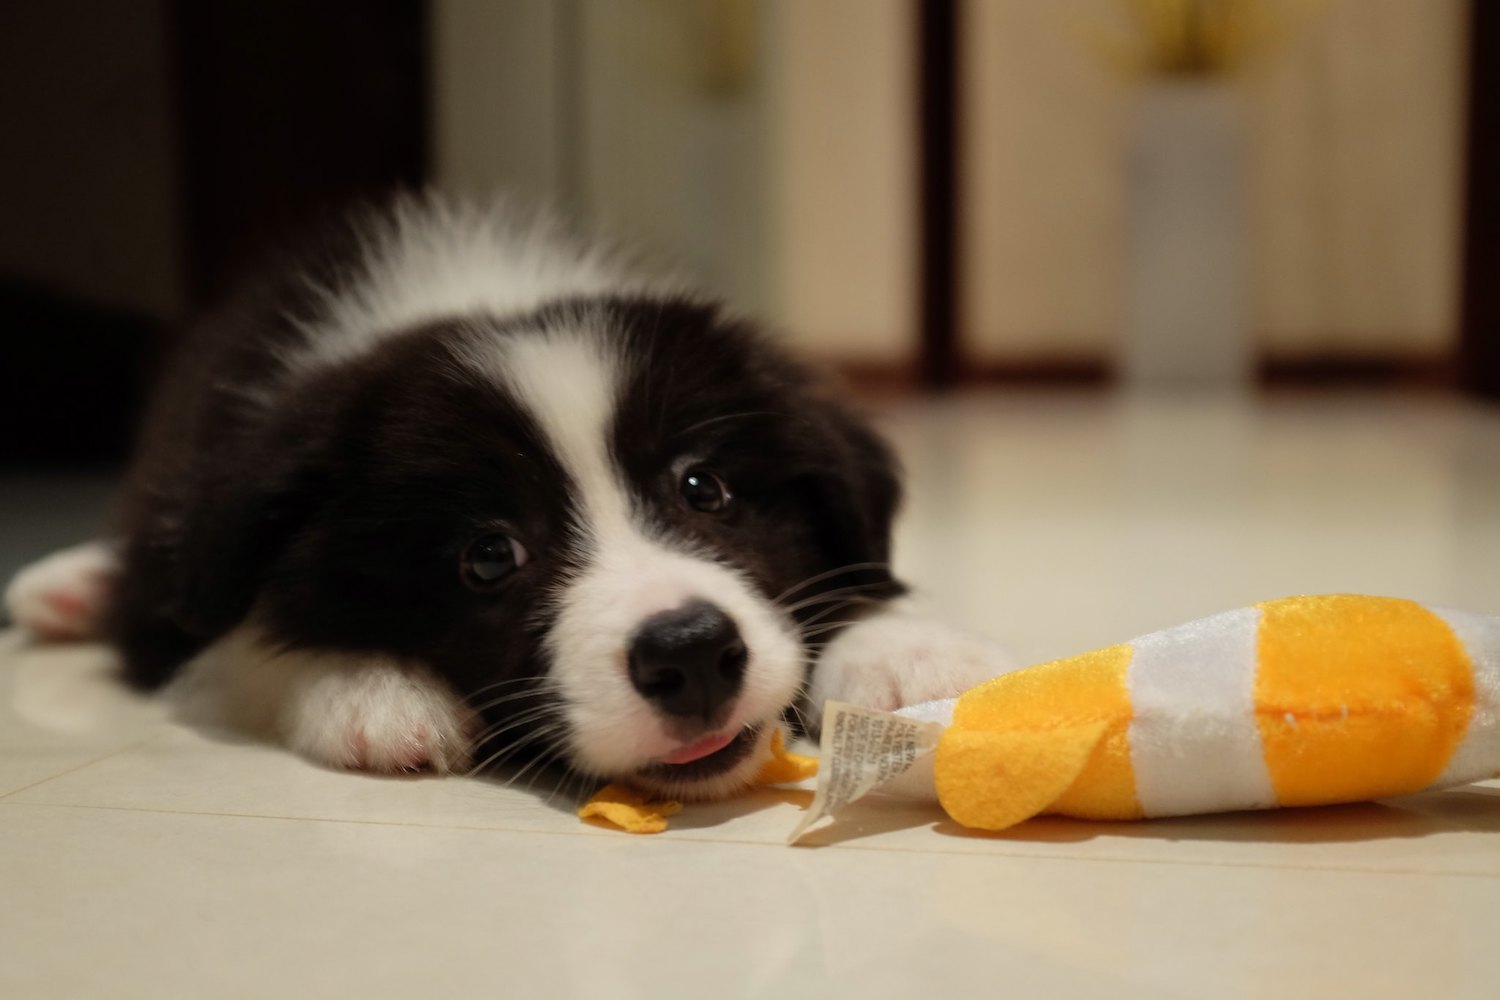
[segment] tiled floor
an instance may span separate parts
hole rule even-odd
[[[802,849],[782,846],[807,793],[770,792],[678,815],[667,834],[639,838],[582,826],[564,805],[492,783],[454,779],[387,780],[318,770],[272,748],[226,742],[167,720],[163,705],[130,700],[104,678],[109,661],[97,648],[25,649],[12,634],[0,652],[0,997],[26,997],[869,996],[1494,997],[1500,978],[1500,782],[1385,804],[1125,825],[1036,820],[1005,836],[968,835],[922,807],[868,802]],[[1475,610],[1500,610],[1500,413],[1442,399],[1280,398],[1267,403],[1020,395],[891,408],[887,423],[911,466],[912,499],[899,550],[908,576],[957,619],[1006,637],[1023,660],[1083,651],[1216,610],[1301,591],[1392,593]]]

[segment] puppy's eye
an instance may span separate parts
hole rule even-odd
[[[711,471],[701,467],[694,467],[686,471],[681,479],[680,490],[683,498],[692,509],[706,513],[721,513],[726,509],[732,499],[732,495],[723,480]]]
[[[464,552],[461,562],[461,575],[464,583],[472,589],[480,591],[492,590],[499,585],[530,558],[529,552],[519,541],[508,535],[496,533],[483,536],[472,542]]]

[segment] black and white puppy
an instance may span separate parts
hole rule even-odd
[[[23,571],[7,593],[14,618],[41,636],[102,634],[119,646],[129,681],[154,689],[193,659],[213,675],[228,716],[321,763],[383,771],[458,768],[528,758],[689,798],[725,794],[750,780],[779,719],[832,698],[884,707],[950,695],[999,669],[995,651],[979,640],[921,619],[890,603],[904,591],[887,567],[899,484],[889,448],[798,365],[741,319],[541,219],[418,200],[350,221],[192,333],[156,395],[126,490],[119,544],[71,549]]]

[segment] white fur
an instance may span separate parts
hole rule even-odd
[[[423,321],[463,315],[513,316],[531,312],[549,302],[568,297],[628,293],[670,293],[683,287],[677,279],[639,272],[622,253],[594,241],[576,240],[556,218],[542,212],[520,213],[504,203],[482,208],[454,205],[433,196],[400,204],[391,216],[369,224],[362,270],[352,285],[325,296],[323,316],[307,325],[306,349],[286,360],[298,370],[363,355],[389,336]]]
[[[846,628],[822,651],[811,681],[808,697],[814,718],[820,718],[825,701],[835,700],[883,710],[954,697],[973,686],[1017,666],[1000,645],[980,635],[928,617],[903,601]]]
[[[802,676],[801,650],[783,620],[742,576],[705,556],[680,550],[652,533],[641,521],[609,452],[611,423],[619,393],[620,365],[601,336],[583,331],[513,338],[498,347],[489,370],[504,379],[536,420],[578,491],[581,543],[589,555],[586,568],[562,585],[550,640],[553,682],[562,696],[573,737],[573,756],[577,765],[604,775],[622,775],[662,757],[693,737],[675,732],[631,685],[626,657],[631,639],[645,618],[698,599],[712,601],[734,621],[749,654],[742,689],[723,730],[774,721],[796,692]],[[742,780],[757,763],[753,756],[727,780]]]
[[[23,629],[44,640],[57,641],[93,638],[98,634],[100,620],[119,573],[119,562],[113,547],[95,542],[75,546],[52,554],[22,569],[5,589],[4,602],[13,622]]]
[[[449,688],[426,669],[377,657],[361,657],[324,651],[272,649],[255,626],[246,624],[216,642],[184,669],[183,685],[193,716],[275,741],[312,760],[328,766],[391,772],[429,769],[439,773],[463,769],[469,762],[474,717]],[[97,638],[99,620],[120,571],[113,546],[88,542],[53,554],[21,570],[5,590],[5,602],[16,624],[45,642]]]
[[[474,717],[447,685],[420,666],[399,663],[389,658],[303,649],[278,649],[266,642],[256,625],[241,625],[199,655],[185,669],[180,690],[192,717],[283,744],[303,756],[325,766],[391,773],[427,769],[440,773],[464,769],[470,761]]]

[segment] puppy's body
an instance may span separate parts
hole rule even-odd
[[[155,688],[194,656],[212,667],[231,715],[322,762],[387,770],[527,757],[690,795],[720,793],[748,780],[770,728],[804,693],[814,652],[827,646],[812,682],[815,695],[892,703],[950,694],[996,664],[937,666],[944,654],[929,623],[866,614],[903,591],[888,571],[890,527],[899,491],[888,449],[798,367],[741,321],[541,221],[410,203],[335,231],[286,271],[254,286],[196,333],[168,375],[149,415],[125,502],[117,586],[93,601],[133,683]],[[11,591],[18,618],[40,622],[60,592],[21,578]],[[854,618],[911,636],[922,655],[861,642]]]

